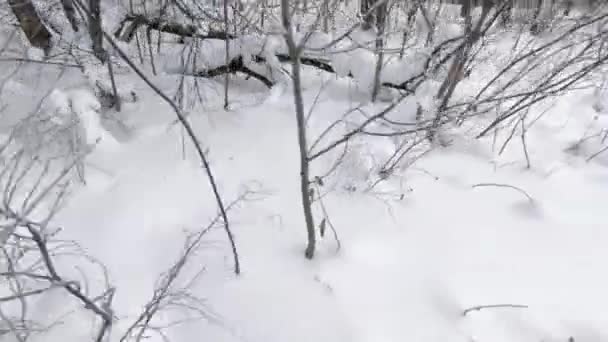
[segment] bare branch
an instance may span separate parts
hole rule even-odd
[[[514,304],[494,304],[490,305],[482,305],[469,308],[465,309],[462,314],[464,316],[473,311],[479,311],[484,309],[505,308],[528,308],[528,306],[526,305]]]
[[[103,35],[108,42],[115,50],[118,54],[153,91],[171,107],[178,118],[181,124],[185,129],[198,154],[208,178],[214,194],[219,210],[222,215],[224,223],[224,227],[231,245],[234,258],[234,271],[236,275],[240,274],[240,265],[237,251],[233,235],[230,229],[230,224],[228,219],[226,210],[222,201],[216,181],[200,142],[195,133],[192,127],[177,105],[144,74],[118,45],[114,41],[111,35],[102,30]],[[79,2],[82,0],[74,0]]]
[[[472,186],[473,188],[484,187],[496,187],[513,189],[522,194],[528,199],[530,203],[534,203],[535,201],[534,200],[527,192],[520,188],[512,185],[507,184],[491,183],[479,183],[481,184],[476,184]]]

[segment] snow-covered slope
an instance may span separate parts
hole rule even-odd
[[[170,341],[248,341],[281,342],[504,341],[602,341],[608,339],[608,307],[606,265],[608,238],[608,216],[604,199],[608,197],[607,157],[599,156],[587,163],[583,155],[563,152],[593,127],[598,128],[591,98],[578,95],[562,98],[550,113],[530,129],[527,141],[532,168],[527,169],[520,141],[513,142],[501,157],[492,151],[490,141],[478,141],[459,133],[451,147],[434,150],[379,190],[371,193],[332,191],[323,200],[342,245],[338,252],[331,233],[321,239],[318,256],[311,262],[303,259],[305,232],[299,199],[297,143],[290,88],[281,95],[257,105],[241,104],[232,111],[201,111],[191,113],[192,122],[205,146],[225,200],[229,202],[247,190],[254,192],[229,212],[244,272],[239,277],[233,275],[230,248],[221,229],[212,230],[189,266],[188,275],[203,271],[190,289],[205,301],[208,317],[184,321],[164,331]],[[188,141],[183,147],[180,126],[167,127],[173,118],[169,109],[141,86],[137,90],[143,100],[126,106],[131,124],[137,128],[134,138],[117,149],[97,151],[89,160],[87,186],[78,189],[55,221],[64,228],[63,238],[76,239],[87,252],[105,263],[113,286],[117,288],[113,306],[119,320],[112,331],[117,338],[152,296],[155,279],[179,257],[186,232],[204,228],[217,211],[204,173]],[[89,322],[74,314],[47,334],[33,338],[37,341],[75,341],[91,333]],[[313,126],[330,123],[338,105],[335,95],[345,92],[343,82],[329,79],[328,96],[319,101]],[[56,297],[37,304],[49,318],[65,313],[60,301],[66,296],[57,290]],[[159,315],[153,326],[161,327],[184,317],[178,310]],[[304,100],[311,104],[318,91],[318,79],[310,73]],[[489,308],[462,314],[469,307],[500,304],[524,305],[528,308],[510,307]],[[235,98],[256,97],[259,104],[266,95],[255,91]],[[74,269],[68,257],[62,265],[67,273]],[[490,183],[517,187],[532,198],[513,188],[491,185],[472,187]],[[161,336],[150,333],[150,341],[162,341]],[[592,141],[578,150],[596,148]]]

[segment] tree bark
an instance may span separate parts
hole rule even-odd
[[[89,33],[92,45],[93,52],[98,59],[103,62],[107,61],[107,56],[105,51],[103,47],[103,35],[102,26],[101,11],[100,0],[89,0],[89,16],[88,21],[89,29]]]
[[[563,15],[565,16],[569,16],[572,8],[573,7],[573,3],[572,0],[566,0],[565,5],[565,7]]]
[[[146,26],[146,29],[160,31],[158,32],[173,34],[182,37],[191,37],[201,39],[218,39],[222,40],[229,39],[235,39],[236,35],[230,34],[226,35],[225,30],[221,31],[215,31],[211,30],[204,34],[198,34],[195,26],[190,24],[184,24],[173,21],[167,21],[162,18],[148,18],[144,15],[128,15],[120,22],[118,29],[114,31],[114,36],[125,42],[131,42],[135,36],[138,29],[142,26]]]
[[[228,5],[228,0],[223,0],[223,7],[224,25],[225,35],[229,37],[229,21],[228,14],[229,16]],[[229,73],[225,73],[224,96],[224,109],[228,111],[229,105]],[[225,60],[227,66],[230,62],[230,40],[226,39],[225,42]]]
[[[531,34],[535,35],[540,33],[542,30],[542,24],[540,21],[540,16],[542,8],[542,2],[541,0],[537,0],[536,7],[535,7],[532,20],[532,24],[530,30]]]
[[[472,8],[471,0],[461,0],[461,17],[467,19],[470,15]]]
[[[381,77],[382,69],[384,61],[384,36],[386,24],[387,11],[388,7],[387,1],[385,1],[377,7],[376,12],[376,23],[377,27],[376,46],[376,52],[377,58],[374,78],[374,82],[372,92],[372,102],[376,102],[378,94],[381,87]]]
[[[471,7],[468,7],[467,15],[465,18],[465,43],[455,55],[453,58],[454,59],[448,71],[448,74],[441,86],[436,97],[440,102],[436,115],[432,125],[427,134],[429,141],[434,141],[438,131],[445,110],[459,82],[464,78],[465,72],[465,66],[473,46],[481,37],[481,30],[494,4],[493,0],[483,0],[487,2],[482,8],[481,17],[474,28],[471,12]],[[469,0],[464,1],[470,3]]]
[[[51,39],[52,35],[43,23],[31,0],[8,0],[9,5],[13,13],[18,20],[21,28],[31,45],[41,49],[48,55],[52,46]]]
[[[362,17],[363,21],[363,25],[362,26],[364,30],[368,30],[372,28],[374,25],[374,11],[370,11],[373,6],[375,2],[374,0],[360,0],[360,13]]]
[[[328,34],[329,30],[329,19],[330,13],[329,4],[329,0],[322,0],[322,7],[321,7],[323,22],[323,32]]]
[[[506,5],[503,6],[501,10],[502,10],[500,17],[500,23],[505,27],[509,25],[511,23],[512,19],[512,11],[514,6],[513,1],[513,0],[506,2]]]
[[[410,5],[411,6],[408,11],[407,14],[407,24],[402,36],[402,41],[399,56],[400,59],[403,59],[405,51],[405,46],[411,30],[413,29],[413,25],[412,25],[414,21],[416,13],[417,13],[419,4],[417,2],[413,1]]]
[[[79,30],[78,25],[78,21],[76,17],[76,13],[73,1],[71,0],[62,0],[62,6],[65,14],[72,27],[73,31],[78,32]]]

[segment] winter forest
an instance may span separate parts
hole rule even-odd
[[[0,342],[547,342],[608,342],[608,2],[603,0],[0,0]]]

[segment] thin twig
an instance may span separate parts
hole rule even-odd
[[[181,124],[185,128],[186,132],[191,140],[200,159],[209,181],[220,212],[224,222],[224,228],[230,242],[234,259],[234,274],[240,274],[240,263],[234,239],[230,226],[226,210],[224,205],[214,176],[204,152],[201,144],[192,127],[182,112],[174,102],[144,74],[118,45],[114,40],[113,37],[104,30],[101,31],[107,41],[115,50],[118,54],[145,83],[163,100],[170,106],[175,113]],[[80,0],[75,0],[83,7]]]
[[[334,238],[336,242],[336,253],[338,253],[341,249],[341,242],[338,235],[334,225],[332,223],[327,210],[323,202],[323,200],[321,196],[320,188],[318,184],[316,184],[317,194],[318,194],[317,198],[319,202],[325,220],[324,220],[329,226],[332,231]]]
[[[589,162],[601,154],[607,151],[608,151],[608,145],[597,152],[593,154],[586,159],[586,162]]]
[[[534,203],[534,199],[527,192],[520,188],[512,185],[507,184],[491,183],[479,183],[481,184],[476,184],[472,186],[473,188],[482,187],[494,187],[509,188],[515,190],[520,193],[526,196],[530,203]]]
[[[528,308],[528,306],[527,305],[515,304],[494,304],[490,305],[483,305],[471,307],[464,310],[462,314],[464,316],[473,311],[479,311],[484,309],[505,308]]]

